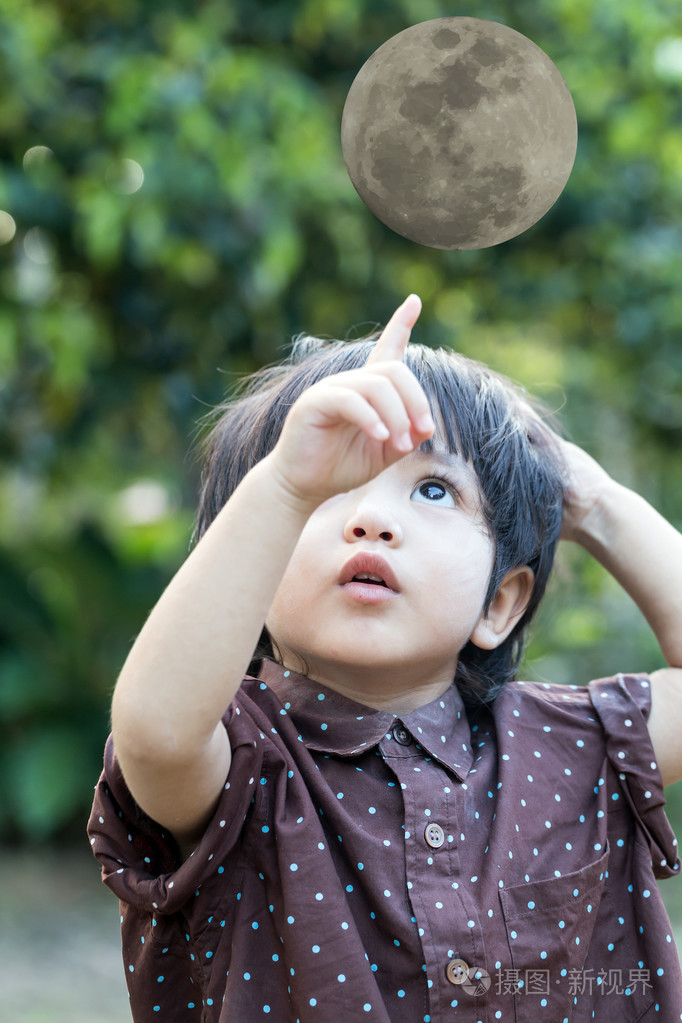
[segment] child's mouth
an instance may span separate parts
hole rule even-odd
[[[400,591],[400,587],[389,560],[381,555],[372,551],[361,550],[355,552],[342,569],[339,578],[339,586],[353,601],[363,604],[378,604],[398,596]]]
[[[386,581],[377,576],[362,574],[358,574],[353,577],[352,582],[360,582],[378,586],[387,587]]]

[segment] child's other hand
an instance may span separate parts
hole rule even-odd
[[[582,449],[574,444],[557,437],[566,468],[565,476],[564,505],[561,538],[582,544],[590,533],[590,522],[591,514],[598,513],[601,499],[610,488],[617,485],[600,464]]]
[[[364,367],[325,378],[307,389],[292,406],[278,442],[269,459],[287,494],[303,507],[312,510],[328,498],[362,485],[418,446],[433,434],[434,426],[427,397],[413,374],[403,362],[412,329],[421,311],[421,301],[411,294],[392,316]]]
[[[593,457],[577,445],[564,439],[536,410],[531,404],[524,401],[521,405],[523,413],[534,426],[532,433],[532,442],[540,446],[549,445],[557,452],[562,464],[563,500],[563,512],[560,539],[571,541],[584,545],[599,515],[601,498],[618,485]]]

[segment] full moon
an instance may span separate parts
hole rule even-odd
[[[558,69],[539,47],[517,31],[496,22],[468,17],[454,17],[429,20],[400,32],[377,49],[360,70],[348,92],[340,128],[343,156],[353,185],[368,208],[393,231],[417,243],[435,248],[465,250],[489,247],[511,239],[534,225],[558,199],[572,170],[577,146],[577,120],[571,95]]]

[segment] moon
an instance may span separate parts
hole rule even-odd
[[[515,30],[494,21],[465,17],[449,17],[424,21],[393,36],[372,54],[353,81],[344,106],[341,128],[343,158],[354,187],[367,207],[393,231],[419,244],[442,249],[479,249],[502,243],[526,231],[549,210],[561,194],[572,171],[577,145],[577,120],[571,95],[557,67],[537,45]]]

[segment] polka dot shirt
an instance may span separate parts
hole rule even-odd
[[[258,679],[246,679],[225,718],[234,760],[214,817],[194,853],[180,865],[173,839],[140,811],[127,791],[110,739],[89,825],[90,840],[107,884],[120,899],[124,963],[135,1023],[241,1023],[270,1018],[281,1023],[335,1023],[339,1020],[420,1023],[541,1020],[548,1022],[682,1020],[682,980],[672,932],[654,880],[678,874],[680,866],[646,725],[651,696],[647,676],[619,676],[578,687],[511,682],[491,707],[467,713],[455,686],[441,698],[401,718],[365,707],[266,661]]]

